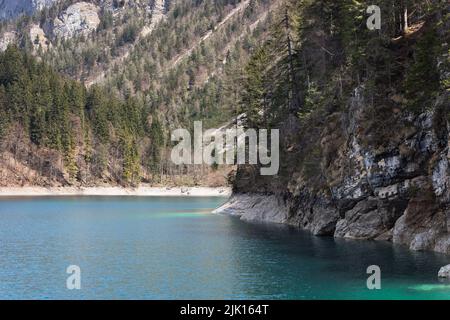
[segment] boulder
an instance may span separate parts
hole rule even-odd
[[[441,278],[450,278],[450,265],[446,265],[446,266],[441,267],[438,273],[438,277]]]

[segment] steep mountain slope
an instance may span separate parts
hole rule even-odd
[[[125,1],[62,1],[30,17],[23,17],[16,21],[2,25],[0,32],[0,49],[4,50],[13,43],[23,51],[46,63],[61,74],[85,84],[87,89],[78,89],[77,107],[61,114],[69,130],[60,129],[53,135],[50,129],[55,96],[40,109],[31,101],[29,107],[3,111],[8,115],[1,145],[2,155],[3,185],[69,185],[166,183],[222,185],[227,183],[227,174],[233,168],[202,166],[177,167],[170,160],[170,130],[180,126],[191,128],[194,119],[205,120],[205,127],[220,124],[232,118],[238,97],[240,66],[246,62],[253,47],[266,36],[265,27],[270,21],[272,12],[281,1],[242,1],[226,0],[214,2],[206,1],[133,0]],[[33,77],[25,76],[20,90],[34,92]],[[15,95],[9,82],[5,82],[6,98],[5,109]],[[10,52],[3,59],[19,59]],[[25,112],[28,116],[23,118],[17,110]],[[67,102],[71,108],[73,100]],[[37,138],[35,132],[41,132]]]
[[[204,90],[212,86],[220,86],[215,79],[208,81],[213,75],[222,79],[222,71],[226,68],[239,68],[240,62],[245,61],[256,39],[264,37],[262,30],[271,18],[269,14],[281,1],[255,0],[238,2],[230,0],[213,3],[206,1],[132,0],[123,2],[111,1],[79,1],[67,0],[31,18],[4,26],[0,32],[0,50],[5,49],[10,42],[18,44],[27,51],[42,58],[60,72],[83,82],[89,87],[97,83],[124,96],[129,92],[136,94],[141,93],[147,97],[164,95],[167,102],[173,97],[194,96],[196,92],[187,92],[186,88]],[[175,110],[173,117],[179,114],[178,109],[189,102],[185,101],[173,101],[170,106],[157,106],[167,111]],[[165,90],[174,79],[177,90]],[[195,102],[188,103],[200,104],[199,97],[195,97]]]
[[[125,50],[121,50],[121,52],[110,61],[109,60],[107,64],[104,68],[105,70],[95,73],[91,72],[91,75],[87,76],[84,82],[88,87],[93,85],[98,84],[104,81],[110,71],[124,63],[129,56],[130,52],[132,52],[137,43],[138,43],[144,38],[150,35],[153,31],[164,18],[167,12],[168,8],[169,1],[165,0],[155,0],[151,6],[150,13],[151,17],[149,23],[145,23],[139,30],[135,31],[137,35],[136,34],[135,38]]]
[[[275,176],[259,176],[259,166],[239,166],[234,187],[235,195],[220,211],[237,215],[246,220],[261,220],[292,224],[309,230],[315,234],[355,239],[387,240],[408,246],[414,250],[432,250],[450,254],[450,47],[450,7],[446,1],[418,2],[379,1],[384,19],[381,31],[370,31],[365,26],[365,10],[372,2],[321,1],[289,1],[292,9],[280,18],[285,24],[275,23],[273,37],[259,48],[247,68],[242,94],[248,126],[281,128],[280,173]],[[405,12],[410,12],[408,21],[404,20]]]

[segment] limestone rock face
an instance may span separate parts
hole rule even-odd
[[[30,38],[34,48],[34,50],[37,50],[42,49],[43,51],[47,51],[51,46],[51,44],[49,40],[48,40],[44,31],[39,25],[32,25],[30,28],[30,33],[29,31]]]
[[[346,212],[343,219],[339,220],[336,226],[336,230],[333,236],[354,239],[375,239],[388,231],[393,227],[395,222],[402,214],[405,203],[400,200],[381,201],[376,198],[372,197],[365,201],[361,201],[356,204],[354,208]]]
[[[407,114],[394,116],[388,125],[383,123],[383,129],[369,135],[362,129],[371,125],[367,120],[365,99],[356,89],[348,109],[328,116],[323,127],[311,128],[296,141],[282,141],[287,148],[280,156],[280,173],[273,177],[258,176],[258,168],[239,165],[234,187],[235,195],[232,200],[245,193],[238,206],[230,205],[225,212],[238,214],[242,219],[273,221],[294,225],[318,235],[326,235],[340,238],[381,240],[406,245],[412,250],[429,250],[450,254],[450,119],[448,115],[450,97],[448,92],[438,97],[433,108],[418,115]],[[287,133],[281,133],[281,138],[288,137]]]
[[[16,17],[22,14],[33,14],[36,10],[40,10],[45,7],[49,6],[58,1],[59,0],[0,0],[0,20],[11,19]]]
[[[236,216],[246,221],[257,221],[279,223],[287,223],[287,209],[282,201],[273,196],[266,196],[262,195],[258,196],[252,195],[236,195],[229,200],[225,205],[215,210],[215,213],[228,214]]]
[[[93,4],[85,2],[78,2],[68,7],[59,17],[54,20],[53,27],[53,33],[56,38],[63,39],[69,39],[73,37],[82,36],[82,35],[86,36],[95,31],[100,23],[99,12],[100,8]]]
[[[6,50],[10,44],[12,44],[16,42],[17,38],[17,34],[14,32],[5,32],[0,38],[0,52],[2,52]]]

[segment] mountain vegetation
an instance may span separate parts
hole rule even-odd
[[[450,65],[450,9],[448,1],[381,0],[377,2],[381,12],[381,29],[368,28],[367,21],[373,13],[371,1],[287,0],[275,16],[263,43],[255,49],[244,69],[240,94],[240,110],[247,113],[246,127],[280,128],[280,170],[277,176],[260,176],[258,166],[239,165],[234,183],[235,195],[225,207],[225,211],[240,215],[245,219],[287,223],[309,230],[317,235],[329,235],[340,238],[386,240],[409,246],[412,250],[432,250],[450,254],[449,214],[450,210],[450,93],[449,89]]]
[[[369,14],[365,11],[371,3],[366,1],[288,0],[232,0],[208,1],[197,0],[171,1],[167,0],[91,1],[62,0],[31,15],[3,22],[0,28],[0,46],[10,46],[2,55],[2,83],[0,96],[2,100],[2,173],[4,184],[52,184],[67,185],[169,183],[198,184],[211,180],[213,184],[225,184],[230,167],[174,166],[170,160],[170,130],[180,127],[192,128],[194,120],[202,120],[205,127],[218,127],[244,113],[247,127],[282,129],[282,150],[286,157],[284,166],[289,168],[300,164],[303,179],[318,188],[329,189],[322,162],[332,163],[335,149],[312,143],[326,124],[337,124],[339,116],[346,113],[355,100],[364,99],[365,111],[360,126],[362,147],[375,147],[382,153],[392,147],[390,138],[400,125],[408,127],[420,114],[437,108],[446,114],[446,108],[434,104],[449,87],[447,31],[448,11],[443,1],[380,1],[382,25],[381,30],[369,30],[366,25]],[[282,173],[276,182],[287,186],[291,173]]]
[[[264,38],[274,10],[280,1],[233,1],[98,1],[82,2],[63,0],[31,16],[23,16],[14,21],[4,22],[0,29],[0,34],[14,36],[9,48],[3,55],[2,63],[20,66],[20,76],[4,82],[6,117],[3,121],[3,180],[5,184],[26,184],[91,185],[100,183],[130,185],[144,183],[224,185],[230,168],[222,167],[192,166],[180,168],[170,162],[170,133],[173,128],[183,127],[192,128],[193,120],[203,120],[205,127],[219,126],[233,118],[236,113],[242,67],[248,59],[254,47]],[[96,30],[86,29],[81,17],[70,25],[79,35],[75,36],[55,21],[64,21],[68,10],[73,16],[100,17]],[[15,95],[20,97],[15,108],[9,107]],[[3,71],[13,77],[16,71],[5,67]],[[38,102],[33,101],[40,90],[44,97]],[[23,166],[27,168],[25,175],[15,175]],[[52,153],[51,161],[47,161],[48,152]],[[25,152],[31,148],[37,152]]]
[[[443,26],[448,20],[448,6],[442,1],[378,1],[382,14],[382,29],[372,31],[365,25],[369,15],[365,11],[371,4],[366,1],[286,1],[282,12],[277,15],[266,41],[255,51],[246,67],[242,107],[249,115],[249,121],[252,126],[267,122],[277,124],[286,118],[287,112],[302,120],[313,117],[312,113],[322,112],[322,116],[346,107],[347,101],[357,87],[360,94],[369,98],[371,108],[376,109],[377,116],[382,117],[381,106],[391,103],[401,95],[405,112],[422,112],[431,106],[439,91],[448,89],[448,31]]]
[[[94,181],[101,178],[108,165],[119,166],[119,170],[113,171],[117,176],[111,178],[123,184],[137,184],[140,180],[140,162],[137,139],[152,134],[151,144],[154,155],[150,161],[156,161],[157,149],[161,147],[161,132],[156,119],[150,122],[144,116],[144,111],[135,97],[128,96],[124,101],[110,95],[102,88],[95,86],[88,90],[80,83],[60,75],[43,63],[24,53],[16,47],[10,46],[0,57],[0,113],[2,121],[1,137],[4,143],[2,148],[11,153],[12,161],[33,161],[35,157],[29,154],[23,155],[19,154],[28,146],[21,145],[28,139],[37,149],[54,151],[64,170],[60,171],[47,167],[53,165],[49,159],[38,158],[38,163],[27,163],[31,167],[41,175],[49,175],[51,179],[53,174],[67,173],[66,177],[53,177],[69,183]],[[17,141],[22,135],[26,137],[24,141]],[[115,153],[114,158],[108,159],[111,153]],[[16,135],[20,130],[20,135]]]

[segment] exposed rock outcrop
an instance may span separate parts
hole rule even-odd
[[[318,64],[315,59],[325,47],[330,48],[341,39],[323,37],[320,48],[305,50],[305,64],[312,68],[311,75],[324,84],[322,101],[307,116],[302,113],[305,102],[300,100],[300,118],[293,113],[277,114],[282,120],[273,121],[280,130],[280,170],[277,176],[260,176],[258,166],[240,165],[237,171],[232,199],[220,212],[237,214],[244,219],[249,215],[254,218],[271,216],[268,208],[273,207],[277,217],[284,217],[273,221],[294,225],[318,235],[355,239],[384,240],[408,246],[412,250],[429,250],[450,254],[450,93],[448,89],[450,62],[449,57],[450,19],[442,19],[450,7],[444,6],[422,21],[406,35],[388,39],[379,47],[369,46],[370,50],[381,50],[391,57],[388,64],[395,60],[399,67],[393,79],[386,83],[384,69],[378,69],[379,60],[369,60],[376,67],[370,77],[359,79],[346,87],[340,75],[335,79],[325,77],[322,69],[339,67],[334,71],[340,74],[345,70],[351,70],[349,74],[361,75],[367,71],[364,67],[342,64],[342,60],[330,58],[336,65],[326,63],[325,57]],[[418,63],[419,55],[434,55],[433,59]],[[427,93],[425,84],[428,80],[434,84],[433,90]],[[434,50],[426,40],[437,39]],[[432,76],[427,75],[427,69],[435,70]],[[333,52],[341,52],[338,45]],[[261,199],[268,200],[259,206]],[[316,62],[321,68],[315,70]]]
[[[417,116],[407,113],[394,117],[387,128],[382,129],[386,136],[379,142],[367,141],[372,138],[361,128],[367,125],[364,115],[367,109],[363,96],[355,95],[351,100],[348,111],[333,114],[328,118],[324,127],[315,128],[316,132],[305,133],[295,153],[284,151],[281,158],[282,167],[279,175],[275,177],[258,176],[256,168],[249,166],[240,166],[235,183],[235,194],[230,201],[216,212],[238,215],[244,220],[260,220],[294,225],[310,231],[316,235],[326,235],[343,238],[383,240],[406,245],[413,250],[431,250],[450,254],[449,220],[450,216],[450,152],[449,97],[447,93],[437,99],[435,107]],[[320,156],[311,162],[311,150],[318,147],[315,139],[308,140],[309,136],[320,136]]]
[[[448,266],[445,266],[441,268],[440,269],[438,273],[438,277],[441,278],[450,278],[450,265],[446,265]]]
[[[151,11],[152,16],[151,21],[149,25],[144,26],[140,33],[140,37],[145,37],[151,33],[160,22],[164,19],[165,19],[166,9],[166,4],[167,0],[155,0],[153,4],[153,8],[150,9]]]
[[[44,7],[49,6],[59,0],[19,0],[21,1],[15,0],[0,0],[0,20],[11,19],[16,17],[22,14],[31,14],[37,10],[42,10]]]
[[[16,42],[17,40],[17,36],[16,32],[5,32],[0,38],[0,52],[2,52],[6,50],[10,44],[12,44]]]
[[[257,221],[277,223],[288,223],[287,209],[282,201],[281,201],[272,195],[268,196],[262,195],[250,195],[240,194],[231,197],[227,203],[213,212],[217,213],[228,214],[239,217],[243,220],[248,221]]]
[[[420,115],[415,119],[397,118],[396,123],[408,123],[408,128],[393,127],[395,134],[385,148],[375,148],[367,143],[360,127],[364,122],[362,118],[365,103],[361,97],[357,102],[354,97],[349,112],[331,116],[321,134],[321,158],[315,175],[322,175],[322,179],[313,184],[301,164],[296,168],[295,163],[303,163],[305,155],[284,153],[285,160],[288,164],[280,176],[270,181],[256,175],[244,167],[240,167],[235,188],[236,195],[218,211],[238,215],[245,220],[260,220],[292,224],[308,230],[317,235],[331,235],[341,238],[387,240],[397,244],[405,244],[413,250],[432,250],[450,254],[450,236],[448,232],[450,171],[449,158],[450,126],[446,117],[449,99],[447,95],[438,100],[436,108]],[[280,177],[286,178],[287,190],[280,186]],[[323,189],[321,183],[330,189]]]
[[[31,25],[29,35],[35,51],[40,49],[44,51],[47,51],[51,46],[51,44],[49,40],[48,40],[44,31],[39,25]]]
[[[98,13],[100,9],[99,7],[91,3],[83,2],[78,2],[68,7],[59,17],[54,20],[53,27],[53,33],[56,38],[67,39],[77,36],[86,36],[95,31],[100,23],[100,19]]]

